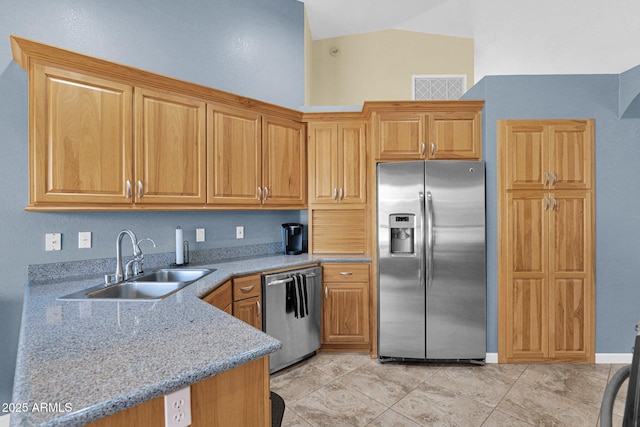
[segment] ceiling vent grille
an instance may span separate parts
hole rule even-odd
[[[466,91],[466,75],[412,75],[412,94],[414,100],[458,100]]]

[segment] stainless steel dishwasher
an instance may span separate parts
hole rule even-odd
[[[282,342],[283,346],[279,351],[270,355],[270,373],[276,372],[305,358],[313,355],[320,345],[322,267],[311,267],[270,274],[262,276],[263,306],[263,331]]]

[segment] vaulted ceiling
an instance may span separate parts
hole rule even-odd
[[[304,2],[312,35],[315,40],[390,29],[396,29],[460,37],[473,38],[473,23],[471,18],[472,0],[299,0]]]

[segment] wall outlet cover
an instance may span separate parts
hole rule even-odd
[[[191,425],[191,410],[190,387],[186,387],[164,396],[165,418],[165,427],[186,427]]]
[[[57,251],[61,250],[61,233],[46,233],[45,236],[45,250],[48,251]]]
[[[244,237],[244,226],[237,226],[236,229],[236,239],[243,239]]]

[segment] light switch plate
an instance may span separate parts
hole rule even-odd
[[[204,242],[205,240],[205,228],[196,228],[196,242]]]
[[[79,232],[78,235],[78,248],[91,248],[91,237],[92,233],[90,232]]]
[[[45,236],[45,250],[48,251],[57,251],[61,250],[61,233],[46,233]]]

